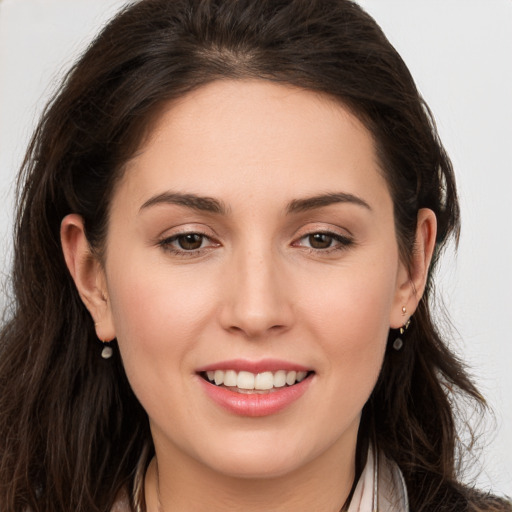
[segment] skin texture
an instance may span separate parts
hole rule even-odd
[[[427,209],[419,212],[416,244],[410,276],[399,258],[394,225],[392,200],[375,155],[372,137],[359,120],[340,104],[313,92],[262,81],[216,81],[169,105],[158,120],[149,139],[129,163],[113,195],[104,262],[96,260],[89,249],[80,216],[70,214],[62,223],[62,242],[66,260],[82,298],[97,325],[98,338],[108,340],[116,337],[129,381],[148,414],[155,446],[162,505],[164,511],[213,510],[340,510],[353,483],[357,431],[361,411],[376,382],[384,356],[389,328],[402,326],[415,309],[423,291],[435,237],[435,215]],[[273,358],[304,366],[314,372],[305,394],[278,413],[255,418],[237,415],[220,407],[206,395],[197,368],[235,358],[251,361]],[[224,212],[205,211],[161,200],[163,194],[192,194],[216,199]],[[311,208],[292,208],[298,200],[335,193],[351,200]],[[156,462],[151,463],[146,480],[148,509],[156,512]],[[179,248],[182,233],[201,233],[198,251]],[[329,233],[322,247],[312,247],[314,233]]]

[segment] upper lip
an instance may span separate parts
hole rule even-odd
[[[275,372],[280,370],[293,371],[311,371],[311,368],[289,361],[274,359],[263,359],[256,361],[241,359],[234,359],[230,360],[225,360],[203,366],[197,369],[197,373],[219,370],[233,370],[237,372],[244,371],[256,374],[270,371],[271,372]]]

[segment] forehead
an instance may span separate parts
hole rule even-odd
[[[223,80],[208,84],[167,105],[158,118],[146,142],[134,158],[127,165],[120,188],[127,187],[143,201],[145,195],[154,194],[156,188],[191,192],[222,197],[231,190],[243,194],[260,192],[269,195],[285,192],[290,196],[324,192],[341,187],[347,192],[364,192],[371,196],[373,190],[379,188],[388,190],[377,160],[372,135],[350,110],[328,96],[295,87],[258,80],[250,81]]]

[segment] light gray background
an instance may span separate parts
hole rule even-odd
[[[478,485],[512,495],[512,316],[512,212],[512,0],[358,0],[375,17],[409,66],[419,88],[434,112],[442,138],[453,160],[458,180],[462,207],[463,231],[458,255],[447,254],[440,273],[441,289],[455,326],[454,347],[468,362],[482,391],[495,411],[495,421],[487,420],[481,442],[484,448],[472,470],[482,465]],[[14,179],[30,134],[48,96],[57,86],[59,78],[104,22],[126,1],[122,0],[0,0],[0,205],[0,269],[8,274],[9,263]]]

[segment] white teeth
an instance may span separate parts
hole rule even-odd
[[[274,373],[269,371],[256,374],[250,372],[244,371],[237,372],[233,370],[214,370],[205,372],[209,382],[213,382],[218,386],[223,385],[227,387],[236,387],[242,390],[270,390],[273,388],[280,388],[286,385],[290,386],[300,382],[306,378],[308,372],[304,371],[290,371],[280,370]]]
[[[224,384],[225,386],[232,387],[237,386],[237,373],[233,370],[228,370],[225,372],[224,379]]]
[[[295,383],[297,374],[295,371],[291,371],[287,373],[286,378],[286,382],[288,385],[292,385]]]
[[[237,382],[236,386],[241,389],[254,389],[255,377],[255,375],[249,372],[244,371],[240,371],[238,374],[237,378]]]
[[[254,386],[254,389],[262,390],[266,390],[274,388],[274,380],[272,372],[263,372],[265,373],[260,373],[256,375]]]
[[[301,382],[306,377],[307,373],[308,372],[302,371],[298,372],[297,373],[297,377],[296,375],[297,382]]]
[[[286,371],[282,370],[278,370],[274,375],[274,387],[281,387],[285,386],[286,382]]]
[[[214,374],[214,380],[216,385],[220,385],[223,384],[224,380],[224,374],[225,372],[221,370],[216,370]]]

